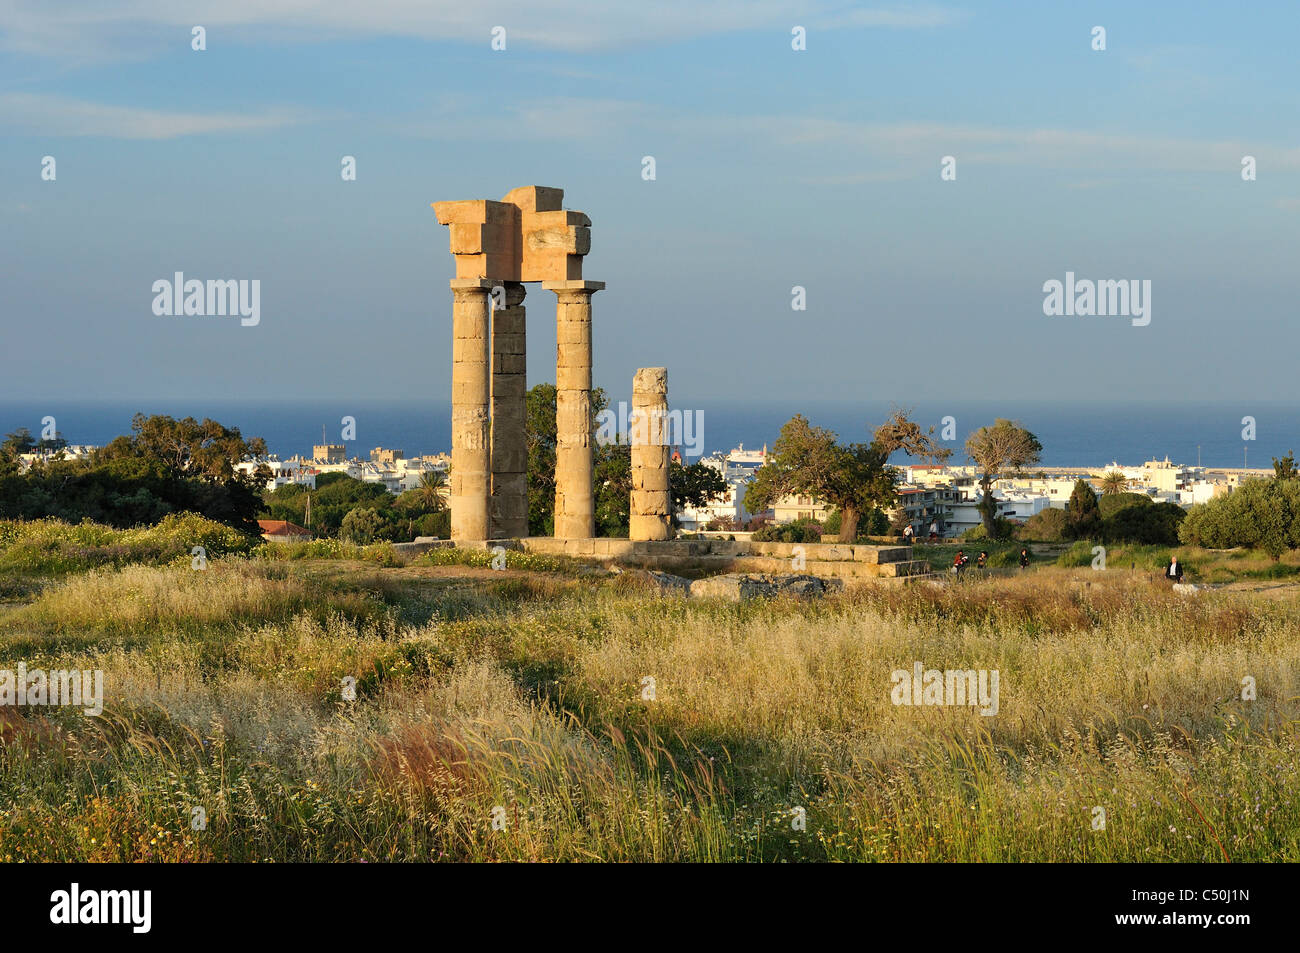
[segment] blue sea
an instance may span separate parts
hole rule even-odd
[[[1015,419],[1036,434],[1043,445],[1042,464],[1049,466],[1101,466],[1113,460],[1128,466],[1167,456],[1178,463],[1223,467],[1270,467],[1272,457],[1300,448],[1300,417],[1294,405],[1255,402],[1225,403],[985,402],[912,404],[912,418],[939,431],[945,416],[955,417],[956,440],[945,441],[956,450],[952,462],[964,462],[960,448],[969,432],[1002,416]],[[450,407],[447,401],[384,400],[316,401],[262,401],[210,400],[0,402],[0,434],[23,426],[39,437],[44,416],[54,416],[58,430],[70,443],[101,445],[129,431],[133,413],[211,417],[249,437],[263,436],[272,452],[284,457],[307,453],[322,440],[339,443],[342,417],[351,415],[356,421],[356,439],[347,443],[349,455],[365,457],[376,446],[401,448],[408,457],[450,450]],[[798,412],[849,441],[867,441],[871,425],[885,419],[892,409],[888,401],[862,404],[788,401],[744,402],[731,400],[698,402],[681,408],[700,415],[704,453],[773,444],[783,423]],[[1255,440],[1243,440],[1243,417],[1254,417]]]

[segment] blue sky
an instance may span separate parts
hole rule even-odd
[[[556,185],[594,221],[585,274],[609,285],[595,299],[595,382],[623,394],[637,366],[668,365],[672,399],[961,400],[1297,399],[1300,193],[1300,94],[1294,45],[1300,18],[1294,3],[873,4],[741,2],[443,4],[241,1],[205,4],[0,2],[0,285],[4,362],[0,398],[447,397],[450,389],[450,253],[430,201],[500,196],[522,184]],[[196,278],[260,279],[261,324],[242,328],[237,318],[155,317],[151,283],[179,271]],[[1081,277],[1152,280],[1152,323],[1141,328],[1120,317],[1045,317],[1042,284],[1069,271]],[[529,286],[529,384],[554,379],[554,295]],[[340,179],[341,156],[357,157],[357,181]],[[807,311],[790,310],[792,286],[807,288]],[[940,181],[942,156],[957,158],[957,180]],[[1243,155],[1257,158],[1258,180],[1241,180]],[[807,50],[791,50],[792,26],[807,28]],[[642,156],[656,157],[657,180],[641,179]],[[207,50],[191,50],[193,25],[205,26]],[[43,156],[55,156],[57,180],[41,181]],[[491,29],[505,26],[507,50],[491,50]],[[1093,26],[1106,27],[1106,51],[1091,49]]]

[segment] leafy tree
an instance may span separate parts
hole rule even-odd
[[[1183,543],[1214,548],[1248,547],[1261,549],[1277,561],[1286,550],[1300,548],[1300,479],[1256,479],[1246,481],[1229,494],[1191,508],[1179,529],[1179,538]]]
[[[36,447],[36,443],[27,427],[22,427],[9,434],[0,446],[0,451],[6,454],[13,455],[32,452]]]
[[[888,523],[887,532],[891,534],[901,536],[905,528],[911,523],[911,519],[908,514],[904,506],[898,505],[892,511],[892,515],[889,519]]]
[[[1283,480],[1296,479],[1300,474],[1297,468],[1293,450],[1279,460],[1278,458],[1272,458],[1273,465],[1276,479]]]
[[[1100,536],[1102,527],[1102,518],[1097,496],[1087,481],[1077,479],[1066,507],[1066,535],[1074,539],[1092,539]]]
[[[190,417],[178,420],[165,415],[146,416],[137,413],[132,420],[132,435],[118,437],[96,452],[97,459],[106,462],[116,459],[133,458],[158,461],[171,472],[219,482],[236,478],[235,464],[249,457],[264,457],[268,453],[265,443],[260,437],[245,442],[237,428],[228,428],[213,420],[205,418],[201,423]],[[253,485],[264,484],[270,475],[269,468],[262,468],[261,474],[250,481]]]
[[[722,475],[716,468],[700,462],[684,466],[676,461],[671,461],[669,469],[669,483],[672,505],[675,512],[685,508],[701,508],[726,497],[730,489]]]
[[[1186,511],[1175,503],[1149,503],[1145,505],[1133,505],[1125,507],[1108,516],[1103,515],[1102,537],[1109,542],[1126,542],[1150,545],[1174,546],[1178,545],[1180,525],[1187,515]]]
[[[1111,470],[1104,474],[1101,479],[1102,494],[1106,496],[1124,493],[1128,487],[1128,478],[1120,470]]]
[[[1025,429],[1016,421],[998,418],[993,426],[982,427],[968,437],[965,448],[968,455],[982,471],[979,510],[988,536],[996,537],[995,520],[997,516],[996,502],[992,492],[992,484],[1005,472],[1019,473],[1026,466],[1039,462],[1042,447],[1035,435]]]
[[[131,435],[118,437],[87,460],[38,461],[28,472],[0,477],[0,515],[22,519],[51,516],[74,522],[89,519],[120,528],[159,521],[168,514],[188,511],[255,533],[254,520],[260,507],[260,490],[271,473],[263,466],[248,474],[235,470],[235,464],[251,456],[265,454],[265,444],[259,439],[246,441],[237,430],[206,419],[201,425],[189,417],[180,422],[164,416],[148,417],[136,414]],[[17,430],[7,445],[24,446],[31,444],[30,435]]]
[[[377,509],[370,507],[359,507],[348,512],[341,521],[339,536],[344,541],[362,545],[372,543],[379,535],[384,522]]]
[[[553,535],[554,515],[556,452],[556,389],[553,384],[543,383],[528,389],[525,399],[526,420],[525,429],[527,452],[527,489],[529,512],[529,534],[539,536]]]
[[[1103,519],[1107,519],[1124,509],[1137,506],[1148,506],[1152,504],[1151,498],[1144,494],[1127,492],[1108,495],[1103,494],[1099,501],[1100,512]]]
[[[630,501],[632,485],[631,470],[631,447],[627,444],[613,444],[593,449],[593,496],[598,534],[613,537],[626,537],[629,531],[630,519]]]
[[[885,512],[878,508],[874,508],[861,517],[859,521],[859,541],[871,536],[897,535],[901,533],[902,522],[895,531],[891,520]],[[830,536],[838,536],[841,530],[842,518],[841,513],[837,510],[832,510],[821,524],[823,535]]]
[[[812,426],[804,416],[798,414],[784,425],[767,462],[759,468],[745,495],[746,508],[759,512],[787,494],[810,494],[839,509],[841,514],[840,541],[849,542],[855,540],[860,517],[874,507],[884,508],[894,505],[897,471],[886,462],[894,451],[902,450],[909,455],[944,460],[950,452],[932,440],[932,431],[924,432],[901,411],[895,411],[890,419],[876,429],[871,443],[838,444],[835,432]]]

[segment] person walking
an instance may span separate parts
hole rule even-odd
[[[903,540],[905,544],[910,545],[914,542],[914,527],[909,523],[904,527],[903,534]]]
[[[1166,578],[1172,583],[1182,583],[1183,579],[1183,567],[1178,561],[1176,555],[1171,555],[1170,563],[1165,574]]]
[[[937,520],[932,520],[929,529],[929,538],[931,542],[938,541],[938,527]]]
[[[1022,548],[1019,557],[1019,564],[1020,568],[1027,568],[1029,561],[1028,553],[1026,548]]]
[[[983,571],[986,567],[986,563],[988,556],[987,551],[982,551],[978,554],[977,561],[977,568]]]

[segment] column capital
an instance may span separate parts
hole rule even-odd
[[[605,282],[580,279],[566,280],[546,281],[542,282],[542,288],[553,291],[558,294],[571,293],[596,292],[605,288]]]
[[[479,289],[489,290],[496,286],[505,284],[505,281],[485,278],[452,278],[449,283],[451,290],[458,292],[470,291]]]

